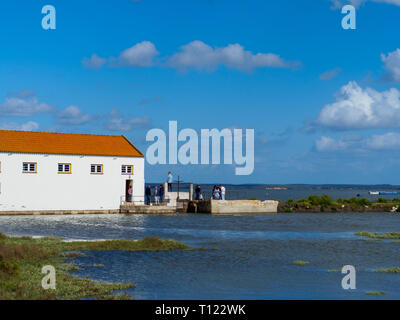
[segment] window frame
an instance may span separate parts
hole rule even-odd
[[[37,162],[23,162],[22,167],[22,173],[37,173]],[[32,165],[34,165],[34,171],[31,171],[30,169],[30,165],[34,164]],[[24,165],[27,164],[28,168],[28,170],[24,170]]]
[[[58,163],[58,168],[57,166],[58,172],[57,170],[58,174],[72,174],[72,167],[71,163]],[[67,165],[69,166],[69,171],[64,171],[65,169],[66,164]],[[62,165],[63,167],[63,171],[60,171],[59,170],[59,166]]]
[[[134,169],[134,165],[121,165],[121,174],[124,175],[133,175],[134,171],[133,171]],[[129,166],[131,168],[131,172],[130,173],[126,170]],[[123,172],[123,168],[125,167],[126,172]]]
[[[103,168],[103,164],[91,164],[90,167],[90,174],[99,174],[97,175],[101,174],[100,175],[104,173]],[[97,167],[100,166],[101,168],[101,172],[97,172]],[[95,166],[95,172],[92,172],[91,168],[93,167],[91,166]]]

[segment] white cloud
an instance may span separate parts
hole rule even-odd
[[[63,124],[76,125],[78,125],[86,123],[92,119],[93,118],[89,115],[84,113],[79,107],[71,105],[62,110],[58,112],[56,116],[59,122]]]
[[[89,58],[85,58],[82,60],[82,64],[85,68],[94,69],[99,69],[106,63],[107,59],[99,57],[97,54],[91,54],[93,55]]]
[[[389,132],[382,134],[376,134],[366,138],[362,138],[357,135],[350,135],[344,136],[338,139],[333,138],[324,136],[315,141],[315,149],[320,152],[331,152],[348,151],[352,152],[357,151],[362,152],[369,151],[400,150],[400,132]]]
[[[346,4],[350,4],[356,7],[358,7],[362,4],[366,2],[375,2],[380,3],[393,4],[399,6],[400,6],[400,0],[349,0],[345,1],[341,0],[331,0],[332,4],[333,2],[333,7],[331,8],[335,9],[340,8]]]
[[[370,138],[366,140],[366,145],[369,149],[378,150],[396,150],[394,149],[400,150],[400,133],[396,132],[390,132],[385,134],[379,135],[374,135]]]
[[[324,81],[329,80],[336,77],[341,71],[341,68],[336,68],[332,70],[329,70],[321,74],[319,78]]]
[[[116,110],[114,109],[110,112],[109,116],[109,120],[107,120],[105,124],[105,128],[112,131],[130,131],[136,129],[147,127],[149,125],[150,121],[147,117],[139,118],[141,117],[129,118],[125,117]]]
[[[381,92],[379,92],[370,88],[362,89],[357,83],[353,81],[342,87],[336,98],[336,102],[326,105],[321,111],[316,121],[317,125],[343,130],[375,128],[396,128],[400,127],[400,91],[394,88]]]
[[[387,54],[387,55],[383,54],[382,53],[381,58],[384,63],[384,67],[388,73],[387,76],[389,80],[394,81],[400,81],[400,49],[398,49],[394,51]]]
[[[6,122],[0,123],[0,129],[3,130],[10,130],[29,131],[35,131],[39,129],[39,124],[33,121],[28,121],[28,122],[20,124],[19,123],[11,122]]]
[[[155,45],[149,41],[145,41],[138,43],[131,47],[123,51],[117,59],[111,59],[114,66],[123,66],[144,67],[148,67],[154,65],[154,58],[160,53],[156,49]]]
[[[26,96],[21,92],[10,97],[6,97],[4,103],[0,104],[0,116],[23,117],[28,117],[36,114],[47,113],[52,113],[53,107],[43,102],[39,102],[37,98],[31,95]]]
[[[343,151],[350,149],[354,150],[357,146],[359,143],[361,139],[358,135],[347,135],[337,140],[333,138],[324,136],[320,137],[315,143],[316,150],[320,152],[324,152]]]
[[[249,71],[255,68],[267,67],[284,68],[294,67],[298,66],[298,63],[292,62],[287,62],[278,55],[270,53],[260,53],[254,54],[251,52],[244,49],[244,47],[239,44],[229,44],[228,46],[219,48],[213,48],[201,41],[197,40],[191,42],[188,44],[181,47],[181,52],[176,53],[167,60],[167,65],[184,70],[189,67],[199,70],[205,70],[210,71],[215,70],[218,66],[223,65],[227,67],[243,71]]]

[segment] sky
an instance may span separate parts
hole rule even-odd
[[[292,0],[266,1],[196,0],[190,1],[134,0],[2,1],[0,5],[0,129],[125,135],[144,153],[153,142],[146,141],[146,134],[154,127],[168,132],[169,121],[178,121],[178,130],[190,128],[198,132],[202,129],[255,129],[255,166],[252,175],[235,175],[235,165],[218,165],[146,164],[145,177],[148,182],[165,181],[168,170],[183,180],[197,183],[330,184],[399,184],[400,168],[400,42],[398,35],[400,24],[400,0]],[[346,3],[356,6],[356,30],[343,30],[341,9]],[[56,29],[42,29],[42,6],[50,4],[56,9]]]

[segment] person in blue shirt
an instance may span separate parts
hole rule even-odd
[[[173,177],[171,172],[168,172],[168,176],[167,180],[168,184],[168,191],[170,192],[172,191],[172,187]]]

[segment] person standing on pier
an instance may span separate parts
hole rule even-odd
[[[221,198],[219,199],[224,200],[225,200],[225,196],[226,190],[224,186],[222,185],[220,185],[219,189],[220,187]]]
[[[154,197],[155,205],[159,205],[159,195],[158,186],[155,186],[154,191]]]
[[[160,199],[160,203],[162,204],[164,199],[164,186],[162,185],[160,185],[159,192]]]
[[[145,190],[145,201],[146,205],[150,205],[151,199],[151,187],[148,185]]]
[[[168,172],[168,176],[167,180],[168,184],[168,191],[171,192],[172,192],[172,187],[173,177],[171,172]]]
[[[215,185],[213,189],[213,199],[215,200],[219,200],[220,198],[220,192],[219,188]]]
[[[200,200],[201,190],[201,189],[200,185],[197,185],[195,189],[195,200]]]

